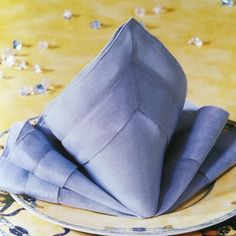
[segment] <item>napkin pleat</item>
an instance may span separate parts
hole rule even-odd
[[[187,187],[212,148],[225,125],[229,114],[221,108],[211,106],[207,106],[199,109],[195,114],[192,124],[189,129],[184,129],[178,132],[173,137],[172,141],[168,147],[163,167],[163,171],[160,202],[159,203],[160,207],[159,212],[162,213],[169,209],[184,191]]]
[[[123,206],[122,204],[105,192],[95,184],[91,181],[90,181],[83,175],[78,171],[75,171],[66,182],[64,187],[73,191],[74,192],[79,194],[84,197],[92,200],[110,208],[125,213],[123,214],[135,215],[132,211]]]
[[[39,200],[66,205],[89,210],[97,212],[101,212],[106,214],[123,216],[132,217],[132,215],[126,215],[118,211],[105,206],[74,192],[64,188],[60,188],[39,178],[33,174],[11,163],[6,160],[0,160],[0,186],[1,190],[8,191],[15,194],[21,194],[28,195]]]
[[[34,175],[38,178],[58,187],[64,187],[69,189],[79,195],[88,202],[90,200],[96,205],[102,205],[102,208],[106,206],[111,210],[121,211],[126,214],[134,214],[98,187],[82,174],[79,171],[76,166],[65,158],[59,153],[56,150],[46,137],[41,132],[36,129],[28,122],[23,122],[23,125],[13,126],[9,138],[14,144],[12,135],[16,133],[20,136],[14,135],[15,140],[15,144],[9,152],[6,158],[7,160]],[[37,152],[33,151],[37,149]],[[12,130],[14,130],[13,134]],[[35,187],[37,187],[36,183]]]
[[[0,163],[0,186],[1,190],[8,191],[15,194],[26,194],[37,199],[38,199],[55,203],[57,203],[58,191],[58,187],[55,186],[47,182],[42,180],[29,172],[13,164],[6,160],[1,160]]]
[[[131,217],[131,218],[134,216],[130,215],[127,215],[119,211],[105,206],[83,196],[74,192],[64,188],[60,188],[59,191],[58,203],[69,206],[83,209],[93,211],[107,214],[111,215]]]
[[[204,187],[211,183],[215,180],[226,171],[236,164],[236,130],[223,130],[216,143],[208,155],[205,161],[203,162],[198,171],[187,188],[184,192],[179,198],[174,205],[171,210],[175,209],[177,207],[193,196],[195,194]]]
[[[73,164],[62,156],[58,152],[54,150],[51,144],[45,137],[45,136],[35,129],[32,126],[29,122],[26,122],[25,126],[24,124],[25,129],[21,131],[16,143],[8,155],[8,160],[22,168],[28,171],[33,173],[38,176],[42,179],[48,181],[56,186],[63,187],[66,181],[74,170],[78,167]],[[50,165],[50,169],[48,168]]]

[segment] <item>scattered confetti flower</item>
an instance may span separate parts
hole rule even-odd
[[[42,80],[41,83],[43,87],[47,90],[49,90],[52,85],[51,82],[52,81],[46,78]]]
[[[33,87],[33,94],[44,94],[47,90],[41,83],[36,85]]]
[[[231,6],[235,5],[234,4],[234,0],[221,0],[222,5]]]
[[[21,50],[23,46],[23,44],[21,42],[17,40],[13,40],[12,45],[13,49]]]
[[[26,96],[31,95],[32,91],[32,88],[26,86],[22,86],[24,87],[21,87],[19,92],[21,96]]]
[[[4,62],[3,60],[3,64],[4,64],[9,67],[13,67],[15,63],[15,56],[13,55],[8,55],[10,56],[6,56]]]
[[[73,14],[71,11],[67,10],[66,10],[63,15],[64,19],[69,20],[72,18]]]
[[[39,41],[38,45],[38,49],[43,50],[48,49],[49,45],[50,44],[46,41]]]
[[[101,27],[101,23],[97,20],[95,20],[90,23],[91,28],[96,29],[102,28]]]
[[[136,15],[139,16],[144,16],[146,11],[145,9],[140,7],[136,7],[134,10]]]
[[[22,96],[37,95],[45,94],[51,87],[52,85],[51,86],[51,82],[50,80],[45,78],[45,79],[42,80],[41,83],[37,84],[32,87],[25,86],[21,87],[20,91],[20,95]]]
[[[28,68],[27,63],[26,61],[22,60],[17,60],[15,64],[18,70],[24,70]]]
[[[40,65],[39,64],[35,64],[33,67],[36,74],[38,74],[42,73],[42,69]]]
[[[203,41],[199,38],[197,37],[193,37],[187,42],[190,44],[197,46],[197,47],[201,47],[203,45]]]
[[[163,7],[161,6],[157,6],[153,8],[153,12],[156,14],[159,14],[163,11]]]
[[[12,67],[15,63],[15,58],[14,53],[12,49],[5,49],[2,55],[2,64],[8,66],[8,67]]]

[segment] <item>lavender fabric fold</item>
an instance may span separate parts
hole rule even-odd
[[[8,191],[15,194],[23,194],[28,195],[37,199],[54,203],[70,206],[74,207],[107,214],[121,216],[125,214],[105,206],[83,196],[65,188],[61,188],[45,181],[41,179],[29,172],[13,164],[6,160],[0,160],[0,189],[4,191]]]
[[[12,126],[6,147],[0,161],[0,189],[19,194],[27,194],[38,199],[118,216],[146,218],[166,213],[173,210],[223,173],[236,163],[236,130],[230,130],[226,131],[224,127],[228,119],[228,113],[221,108],[210,106],[198,107],[186,102],[186,96],[187,84],[185,75],[180,65],[160,41],[150,34],[135,20],[131,19],[117,30],[110,41],[101,52],[65,89],[62,93],[49,104],[41,116],[37,124],[33,127],[28,121],[16,123]],[[10,175],[8,169],[11,169],[14,174]]]
[[[162,213],[168,210],[178,198],[182,194],[193,178],[201,165],[211,150],[227,121],[228,113],[220,108],[210,106],[201,108],[195,112],[195,116],[191,123],[191,126],[187,129],[183,129],[178,132],[173,137],[167,150],[163,167],[161,194],[159,201],[159,213]]]
[[[173,210],[190,198],[200,190],[204,187],[211,183],[227,170],[236,164],[236,129],[231,127],[231,128],[226,125],[217,139],[213,147],[203,162],[187,187],[170,209],[167,211],[169,212]],[[192,116],[195,116],[197,112],[191,110]],[[190,116],[186,114],[185,119]],[[186,127],[186,129],[190,130],[190,127]]]
[[[92,182],[85,175],[79,171],[79,167],[72,163],[65,157],[60,154],[45,135],[34,127],[29,122],[18,122],[11,127],[8,143],[4,153],[5,159],[13,164],[46,182],[59,188],[66,188],[88,199],[112,209],[111,210],[111,215],[114,210],[123,212],[125,214],[132,215],[133,213]],[[95,209],[96,212],[97,205]]]
[[[19,122],[12,126],[8,140],[5,148],[0,160],[0,190],[7,191],[16,194],[28,195],[36,199],[50,202],[74,207],[112,215],[122,216],[126,213],[124,213],[99,203],[80,194],[64,187],[60,187],[53,184],[48,180],[50,179],[45,180],[40,178],[33,173],[27,170],[28,166],[24,160],[18,160],[16,165],[11,161],[16,162],[16,159],[9,161],[9,154],[12,152],[11,147],[15,148],[16,142],[18,138],[22,138],[25,134],[28,134],[29,129],[30,125],[26,122]],[[20,167],[24,165],[25,169]],[[47,168],[49,172],[51,170]],[[28,161],[33,161],[29,159]],[[126,215],[128,217],[132,216]],[[20,157],[24,157],[23,155]],[[52,165],[55,163],[51,163]]]

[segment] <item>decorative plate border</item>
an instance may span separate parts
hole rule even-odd
[[[76,224],[72,224],[68,222],[62,221],[48,215],[37,209],[37,205],[40,205],[40,203],[36,201],[30,202],[25,201],[23,196],[19,195],[11,194],[14,199],[21,205],[30,212],[43,219],[55,224],[78,231],[88,233],[100,235],[158,235],[162,236],[179,234],[183,233],[187,233],[195,231],[212,226],[213,225],[220,223],[236,215],[236,209],[228,213],[217,218],[194,226],[183,228],[175,228],[171,226],[167,226],[152,228],[137,227],[131,228],[122,228],[106,226],[102,229],[96,229]]]

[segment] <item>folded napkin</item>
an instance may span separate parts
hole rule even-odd
[[[111,40],[100,53],[65,89],[62,93],[49,104],[41,116],[37,124],[33,127],[28,121],[15,123],[11,128],[9,138],[0,162],[0,189],[19,194],[26,194],[41,200],[68,205],[93,211],[120,216],[146,218],[172,211],[236,163],[236,130],[224,130],[228,117],[228,113],[222,109],[214,106],[197,107],[185,101],[186,97],[186,78],[182,68],[161,42],[151,35],[135,20],[131,19],[117,30]],[[9,174],[10,168],[13,175]]]

